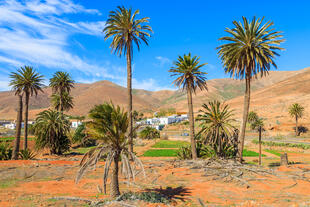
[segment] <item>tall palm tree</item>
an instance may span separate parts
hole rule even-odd
[[[70,93],[66,92],[63,92],[62,95],[58,94],[59,93],[54,93],[51,97],[51,101],[54,108],[59,111],[63,112],[64,111],[68,111],[73,108],[74,104],[73,103],[73,97],[68,94]]]
[[[50,80],[50,82],[49,86],[52,88],[54,97],[52,95],[52,100],[54,107],[57,106],[57,110],[61,112],[65,110],[69,110],[73,104],[72,98],[70,95],[71,90],[74,88],[74,82],[70,76],[68,72],[57,71]]]
[[[230,36],[223,37],[218,40],[228,41],[217,48],[220,57],[225,68],[225,72],[230,74],[234,78],[242,80],[245,79],[246,86],[244,100],[243,117],[240,130],[238,155],[241,163],[242,161],[242,153],[244,145],[245,131],[248,114],[250,103],[250,86],[251,80],[259,75],[262,77],[268,74],[268,72],[272,66],[277,67],[274,61],[275,56],[279,56],[278,51],[284,49],[278,46],[285,40],[282,38],[281,32],[276,31],[271,27],[275,24],[269,21],[264,24],[262,23],[264,18],[253,18],[250,23],[244,16],[243,18],[243,23],[235,21],[233,23],[235,27],[231,29],[229,27],[225,30]]]
[[[143,41],[148,46],[148,37],[151,37],[150,33],[153,32],[151,28],[148,24],[150,18],[146,17],[139,19],[138,20],[136,16],[139,14],[139,10],[133,11],[124,7],[119,6],[115,11],[111,11],[108,19],[106,23],[106,27],[102,30],[105,34],[105,41],[109,38],[113,38],[112,42],[110,46],[113,52],[120,56],[126,55],[127,61],[127,79],[128,101],[128,108],[129,130],[132,135],[133,124],[132,111],[132,71],[131,67],[133,54],[133,50],[134,44],[140,51],[140,46]],[[133,137],[130,137],[130,146],[129,150],[133,153]]]
[[[18,97],[18,109],[17,113],[16,128],[16,132],[14,146],[12,154],[12,159],[16,160],[18,159],[20,144],[21,129],[22,121],[23,103],[22,99],[22,95],[20,94],[16,94]]]
[[[192,93],[196,94],[196,89],[198,88],[201,90],[207,90],[206,80],[205,76],[207,73],[201,71],[201,68],[206,64],[200,64],[200,57],[194,56],[192,57],[190,52],[188,55],[184,54],[184,56],[179,56],[177,61],[174,62],[174,66],[168,71],[172,73],[171,77],[172,76],[178,76],[173,82],[177,87],[182,88],[183,92],[185,89],[187,92],[188,106],[188,110],[190,126],[190,136],[191,142],[192,158],[197,160],[196,143],[195,145],[194,119],[193,108],[192,97]]]
[[[202,104],[203,109],[199,111],[201,113],[197,116],[196,120],[200,122],[201,130],[198,134],[202,136],[202,141],[213,147],[217,154],[217,155],[222,156],[225,154],[224,149],[226,147],[236,145],[233,139],[235,131],[234,122],[235,122],[233,111],[229,107],[229,105],[223,104],[218,101],[211,101],[207,104]]]
[[[24,149],[27,149],[28,127],[28,116],[29,98],[34,95],[37,96],[38,92],[43,92],[42,88],[44,85],[42,84],[43,80],[43,75],[41,75],[35,71],[32,67],[28,66],[25,66],[15,72],[12,72],[11,76],[10,76],[12,80],[11,80],[10,84],[13,88],[14,91],[16,91],[16,94],[23,94],[25,97],[25,102],[24,123]]]
[[[297,136],[299,135],[298,130],[298,119],[303,117],[304,107],[297,103],[295,103],[293,104],[289,107],[289,114],[292,115],[290,116],[295,118],[296,127],[295,125],[295,135]]]
[[[125,112],[118,106],[108,103],[103,103],[105,104],[95,106],[90,112],[89,116],[92,120],[86,124],[86,132],[92,137],[102,141],[102,143],[85,154],[81,161],[79,170],[76,178],[76,182],[79,181],[88,168],[94,167],[103,154],[107,154],[104,170],[104,175],[103,179],[104,183],[104,193],[106,193],[106,184],[111,164],[114,163],[112,171],[111,186],[111,196],[116,197],[120,195],[118,178],[119,176],[119,161],[123,162],[120,169],[127,179],[134,179],[137,172],[135,167],[138,166],[145,176],[144,169],[142,163],[135,154],[128,151],[128,146],[130,134],[128,132],[129,122],[127,112]],[[132,157],[134,166],[133,167],[129,161],[129,157]],[[134,132],[137,129],[133,129]]]
[[[49,109],[41,112],[37,116],[35,124],[33,125],[34,133],[36,136],[36,148],[41,149],[46,148],[50,149],[51,154],[61,154],[69,149],[70,145],[70,141],[67,135],[70,131],[70,123],[67,117],[61,113],[61,112]]]

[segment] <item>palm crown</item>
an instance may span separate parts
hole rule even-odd
[[[303,115],[304,107],[297,103],[295,103],[291,105],[289,109],[289,114],[293,117],[301,118]]]
[[[111,37],[114,37],[110,46],[114,52],[121,56],[123,54],[127,54],[127,48],[130,48],[130,53],[132,53],[132,41],[136,45],[139,51],[140,47],[141,41],[148,45],[148,40],[147,38],[151,36],[149,32],[152,32],[151,26],[147,25],[149,18],[147,17],[139,19],[136,19],[136,17],[139,13],[139,9],[133,12],[131,8],[127,9],[123,7],[118,6],[116,11],[110,11],[109,18],[106,23],[106,26],[103,31],[105,34],[105,40]]]
[[[65,92],[70,93],[71,89],[74,88],[74,82],[71,78],[69,74],[70,73],[64,72],[59,71],[54,74],[54,76],[50,79],[50,83],[49,86],[52,87],[54,93],[58,92],[61,93]]]
[[[283,37],[280,33],[271,28],[275,23],[269,21],[263,25],[262,23],[264,18],[253,18],[250,23],[244,16],[243,19],[243,25],[241,22],[233,21],[235,28],[231,29],[227,28],[225,31],[229,33],[231,36],[222,37],[219,40],[229,41],[216,49],[219,49],[218,53],[225,67],[225,72],[238,79],[244,79],[247,75],[250,77],[256,77],[259,72],[262,76],[267,74],[272,64],[275,68],[277,67],[273,59],[280,54],[276,52],[284,49],[278,46],[285,39],[278,39]]]
[[[10,76],[11,80],[9,85],[12,86],[12,87],[15,92],[15,94],[20,94],[27,93],[31,96],[33,95],[37,95],[39,91],[44,92],[42,91],[43,83],[42,85],[43,78],[44,76],[36,72],[32,67],[28,66],[25,66],[20,68],[17,72],[12,72]]]
[[[205,83],[206,80],[205,75],[208,74],[202,71],[201,72],[201,68],[207,64],[198,64],[200,63],[199,59],[201,58],[196,56],[192,57],[190,52],[188,55],[184,54],[184,56],[179,56],[177,61],[173,64],[176,65],[169,70],[172,74],[171,76],[179,76],[173,82],[176,86],[181,88],[184,90],[189,90],[195,93],[198,86],[201,90],[206,89],[207,91],[207,86]]]

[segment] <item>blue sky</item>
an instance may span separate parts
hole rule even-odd
[[[8,90],[9,73],[24,65],[32,65],[41,73],[45,75],[47,81],[55,71],[61,70],[69,72],[77,82],[88,83],[101,80],[108,80],[124,86],[126,85],[126,60],[111,53],[109,46],[110,41],[104,41],[102,31],[109,12],[119,5],[141,10],[139,17],[149,17],[154,33],[149,42],[149,46],[143,46],[140,52],[134,51],[133,68],[133,87],[149,90],[174,89],[168,70],[177,56],[190,52],[201,57],[201,62],[209,64],[203,68],[208,74],[208,79],[230,77],[225,75],[215,48],[220,45],[218,38],[225,35],[224,29],[232,26],[232,20],[241,20],[242,15],[250,18],[254,16],[261,17],[265,15],[265,19],[274,21],[276,30],[283,31],[286,42],[281,45],[286,49],[276,60],[279,70],[298,70],[310,66],[310,44],[309,1],[266,1],[262,0],[258,2],[246,1],[219,1],[203,0],[181,1],[153,1],[87,0],[75,1],[71,0],[50,0],[46,1],[32,0],[19,1],[11,0],[0,0],[0,90]]]

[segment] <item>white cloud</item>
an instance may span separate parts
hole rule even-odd
[[[157,56],[158,57],[154,57],[159,61],[159,66],[161,67],[165,65],[166,64],[171,64],[172,61],[168,58],[167,57]]]
[[[103,66],[92,63],[88,60],[84,59],[73,53],[68,50],[70,36],[77,33],[100,36],[105,23],[102,21],[92,22],[72,22],[63,19],[60,15],[70,13],[74,14],[79,13],[101,14],[98,10],[87,9],[80,5],[76,4],[69,0],[48,0],[44,1],[36,0],[28,0],[20,2],[13,0],[0,1],[0,61],[15,66],[21,66],[21,63],[28,63],[49,68],[60,68],[70,70],[78,70],[89,75],[100,72],[104,78],[114,78],[114,75],[109,75],[107,69]]]
[[[138,89],[142,89],[150,91],[168,90],[175,90],[175,88],[164,86],[160,85],[157,81],[151,78],[150,79],[146,79],[141,81],[139,81],[135,79],[133,79],[133,88]]]

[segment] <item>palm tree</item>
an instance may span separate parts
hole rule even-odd
[[[183,92],[185,90],[187,91],[188,107],[189,118],[190,126],[190,136],[191,142],[192,158],[197,159],[196,145],[195,142],[194,121],[193,108],[192,97],[192,93],[196,93],[197,86],[201,90],[207,89],[206,80],[205,76],[207,73],[201,71],[201,68],[206,64],[200,64],[200,57],[194,56],[192,57],[190,52],[188,55],[184,54],[184,56],[179,56],[177,61],[174,62],[174,66],[168,71],[172,73],[171,77],[172,76],[178,76],[173,82],[177,87],[182,88]]]
[[[23,108],[22,95],[18,94],[16,94],[18,97],[18,109],[17,113],[16,128],[16,132],[14,146],[12,155],[12,159],[16,160],[18,159],[20,143],[21,130],[22,120],[22,112]]]
[[[248,119],[247,120],[249,124],[251,124],[258,120],[259,117],[258,116],[256,112],[252,111],[251,110],[248,114]],[[251,126],[253,126],[252,124]]]
[[[145,175],[142,163],[133,152],[132,154],[128,149],[128,146],[130,134],[128,132],[129,122],[127,112],[125,112],[118,106],[115,107],[112,103],[104,103],[104,104],[95,106],[90,112],[89,116],[92,120],[87,125],[86,131],[92,137],[102,141],[102,143],[85,154],[81,161],[80,166],[76,179],[76,183],[79,181],[88,168],[95,166],[103,154],[107,154],[104,170],[104,193],[106,193],[106,184],[111,164],[114,162],[111,181],[111,196],[116,197],[120,195],[118,178],[119,176],[119,161],[121,160],[122,163],[121,168],[122,172],[126,177],[128,179],[135,178],[136,171],[129,161],[130,156],[133,160],[133,164],[138,165]],[[133,129],[134,132],[137,129]]]
[[[51,99],[52,104],[55,109],[62,112],[64,111],[68,111],[73,108],[74,104],[73,103],[73,97],[68,94],[70,93],[66,92],[63,92],[62,95],[61,95],[57,93],[52,94]]]
[[[264,18],[253,18],[250,23],[244,16],[243,19],[243,25],[241,22],[233,21],[235,27],[231,29],[227,28],[225,31],[231,35],[229,36],[223,37],[218,40],[228,41],[228,42],[218,47],[218,53],[225,68],[225,72],[230,74],[234,78],[242,80],[245,79],[246,86],[244,100],[243,117],[240,131],[239,140],[238,155],[241,163],[242,161],[242,154],[244,145],[245,131],[248,114],[250,103],[250,86],[251,80],[259,75],[262,77],[268,74],[268,72],[272,66],[277,67],[274,61],[275,56],[279,56],[278,51],[284,49],[278,46],[284,41],[283,37],[280,33],[271,28],[275,24],[269,21],[263,25],[262,23]]]
[[[229,107],[229,106],[218,101],[211,101],[207,104],[202,104],[203,109],[198,112],[202,113],[197,116],[196,120],[201,122],[200,126],[202,130],[198,133],[201,135],[203,142],[211,146],[215,150],[217,155],[222,156],[226,155],[224,151],[228,148],[227,147],[236,145],[235,139],[234,141],[235,128],[232,124],[235,122],[233,111]]]
[[[298,130],[298,119],[303,117],[304,107],[297,103],[295,103],[293,104],[289,107],[289,112],[290,116],[295,118],[296,123],[295,130],[295,135],[297,136],[299,135]]]
[[[68,118],[60,112],[50,109],[39,113],[36,119],[33,127],[36,138],[36,148],[38,149],[49,148],[52,155],[53,154],[61,154],[69,149],[70,145],[70,141],[67,135],[70,131],[70,123]]]
[[[152,127],[148,126],[144,128],[140,133],[140,137],[143,139],[153,139],[160,138],[160,134],[159,130],[156,129]]]
[[[54,109],[56,109],[61,112],[66,111],[73,107],[73,99],[70,95],[71,89],[74,88],[74,82],[71,78],[68,72],[57,71],[50,80],[50,84],[48,85],[51,87],[53,91],[52,100],[54,107],[58,107]]]
[[[35,71],[32,67],[28,66],[25,66],[15,72],[12,72],[10,86],[12,86],[16,94],[21,94],[25,96],[25,102],[24,123],[24,149],[27,149],[28,127],[28,116],[29,98],[34,95],[37,96],[38,92],[43,92],[42,88],[43,86],[42,81],[43,83],[43,75],[41,75]]]
[[[115,11],[110,11],[109,17],[106,23],[106,27],[102,30],[105,34],[105,41],[109,38],[113,38],[112,42],[110,46],[114,52],[118,54],[119,56],[126,55],[127,59],[127,79],[128,101],[128,108],[129,130],[132,135],[133,124],[132,115],[132,75],[131,64],[133,53],[133,46],[136,45],[137,49],[140,50],[140,46],[143,41],[148,46],[148,37],[151,37],[150,33],[153,32],[150,26],[146,24],[150,22],[148,17],[137,19],[136,17],[139,13],[139,9],[133,12],[131,8],[127,9],[119,6]],[[130,137],[130,146],[129,150],[133,153],[133,139],[134,138]]]
[[[261,149],[261,144],[262,132],[264,125],[263,119],[258,117],[257,115],[256,117],[252,119],[251,126],[252,129],[257,129],[259,133],[259,165],[263,164],[262,163],[261,154],[262,156]]]

